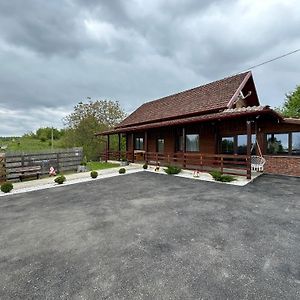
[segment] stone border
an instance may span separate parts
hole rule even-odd
[[[229,182],[225,182],[215,181],[209,173],[205,172],[200,172],[200,173],[199,177],[194,177],[193,175],[194,171],[190,170],[182,170],[179,174],[171,175],[168,176],[173,176],[185,178],[189,179],[205,181],[217,183],[221,184],[225,184],[239,186],[244,186],[251,182],[261,175],[263,173],[253,172],[251,179],[246,179],[245,176],[236,176],[232,175],[237,179],[235,181]],[[148,169],[144,171],[155,173],[158,174],[168,175],[163,171],[164,167],[160,167],[160,171],[155,171],[156,166],[148,166]]]
[[[94,181],[117,176],[122,176],[127,174],[131,174],[139,172],[150,172],[156,174],[166,175],[171,176],[180,177],[188,179],[196,180],[219,183],[220,184],[226,184],[238,186],[244,186],[251,182],[263,173],[254,173],[251,180],[246,179],[245,177],[239,176],[233,176],[238,180],[231,182],[219,182],[214,180],[209,173],[201,172],[199,177],[193,177],[193,171],[189,170],[183,170],[178,174],[174,175],[170,175],[166,174],[163,170],[164,167],[160,167],[160,171],[155,171],[156,166],[148,166],[147,170],[143,169],[141,164],[133,163],[125,167],[126,171],[126,174],[119,174],[118,170],[123,166],[101,170],[98,171],[99,174],[97,178],[94,179],[90,177],[90,172],[77,173],[66,175],[67,181],[63,184],[58,184],[54,182],[54,177],[31,181],[14,183],[14,188],[11,192],[7,193],[0,192],[0,197],[24,193],[34,191],[46,189],[53,188],[86,182]]]

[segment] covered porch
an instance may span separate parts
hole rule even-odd
[[[252,120],[244,120],[241,132],[246,139],[246,143],[243,154],[237,152],[233,153],[227,150],[236,146],[227,143],[227,139],[223,140],[222,123],[218,122],[212,122],[200,124],[188,124],[185,126],[175,126],[155,128],[149,128],[145,130],[139,130],[128,132],[108,132],[105,134],[106,138],[106,143],[105,152],[101,153],[101,160],[126,160],[130,162],[160,166],[175,165],[185,169],[197,170],[201,172],[207,172],[218,169],[221,173],[233,175],[244,176],[248,179],[251,179],[251,157],[253,133],[255,130],[255,122]],[[117,136],[118,143],[118,147],[111,147],[111,140],[113,135]],[[126,148],[122,150],[121,143],[122,137],[126,138]]]

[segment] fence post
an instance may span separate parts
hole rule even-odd
[[[246,161],[247,175],[247,179],[251,179],[251,161],[250,156],[247,156]]]
[[[202,172],[203,170],[203,161],[202,154],[200,154],[200,168]]]
[[[223,166],[224,168],[223,160],[223,156],[221,156],[221,172],[223,175]]]
[[[1,155],[3,154],[0,154],[0,182],[2,181],[6,181],[6,167],[5,154]]]
[[[56,160],[57,158],[57,172],[61,171],[60,170],[60,166],[59,163],[60,165],[59,158],[59,154],[58,152],[56,156],[57,156]]]
[[[21,167],[24,167],[24,153],[22,153],[21,160]]]

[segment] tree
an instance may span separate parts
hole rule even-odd
[[[94,160],[98,158],[101,150],[103,150],[103,144],[99,137],[95,137],[95,133],[109,129],[113,127],[124,119],[125,114],[118,101],[104,100],[98,100],[94,102],[90,101],[86,103],[81,102],[74,107],[74,111],[64,119],[64,121],[66,128],[64,136],[64,144],[69,147],[79,146],[83,147],[84,153],[88,160]]]
[[[53,133],[53,138],[54,140],[58,140],[61,136],[61,134],[59,130],[55,128],[47,127],[43,127],[45,128],[39,128],[36,132],[35,136],[42,141],[50,140],[52,137],[52,131]]]
[[[283,107],[278,109],[285,117],[289,117],[300,118],[300,85],[296,87],[296,89],[292,92],[291,92],[288,94],[286,94],[285,103],[284,101]]]

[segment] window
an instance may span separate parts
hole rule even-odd
[[[221,143],[221,153],[224,154],[234,154],[234,137],[223,137]]]
[[[164,139],[160,138],[158,139],[157,140],[157,152],[162,153],[164,153]]]
[[[197,134],[190,134],[186,135],[186,151],[199,151],[199,135]]]
[[[292,135],[292,152],[291,150],[292,155],[300,155],[300,132],[293,132]]]
[[[246,155],[247,153],[247,135],[238,135],[237,138],[237,154],[242,155]],[[250,154],[255,154],[255,146],[253,146],[256,142],[256,135],[254,134],[252,134],[251,139],[252,143],[251,145],[252,153]]]
[[[289,152],[289,136],[287,133],[279,134],[275,134],[271,133],[273,134],[267,134],[267,154],[288,154]]]
[[[135,150],[143,150],[144,148],[144,141],[143,137],[136,137],[135,140]]]

